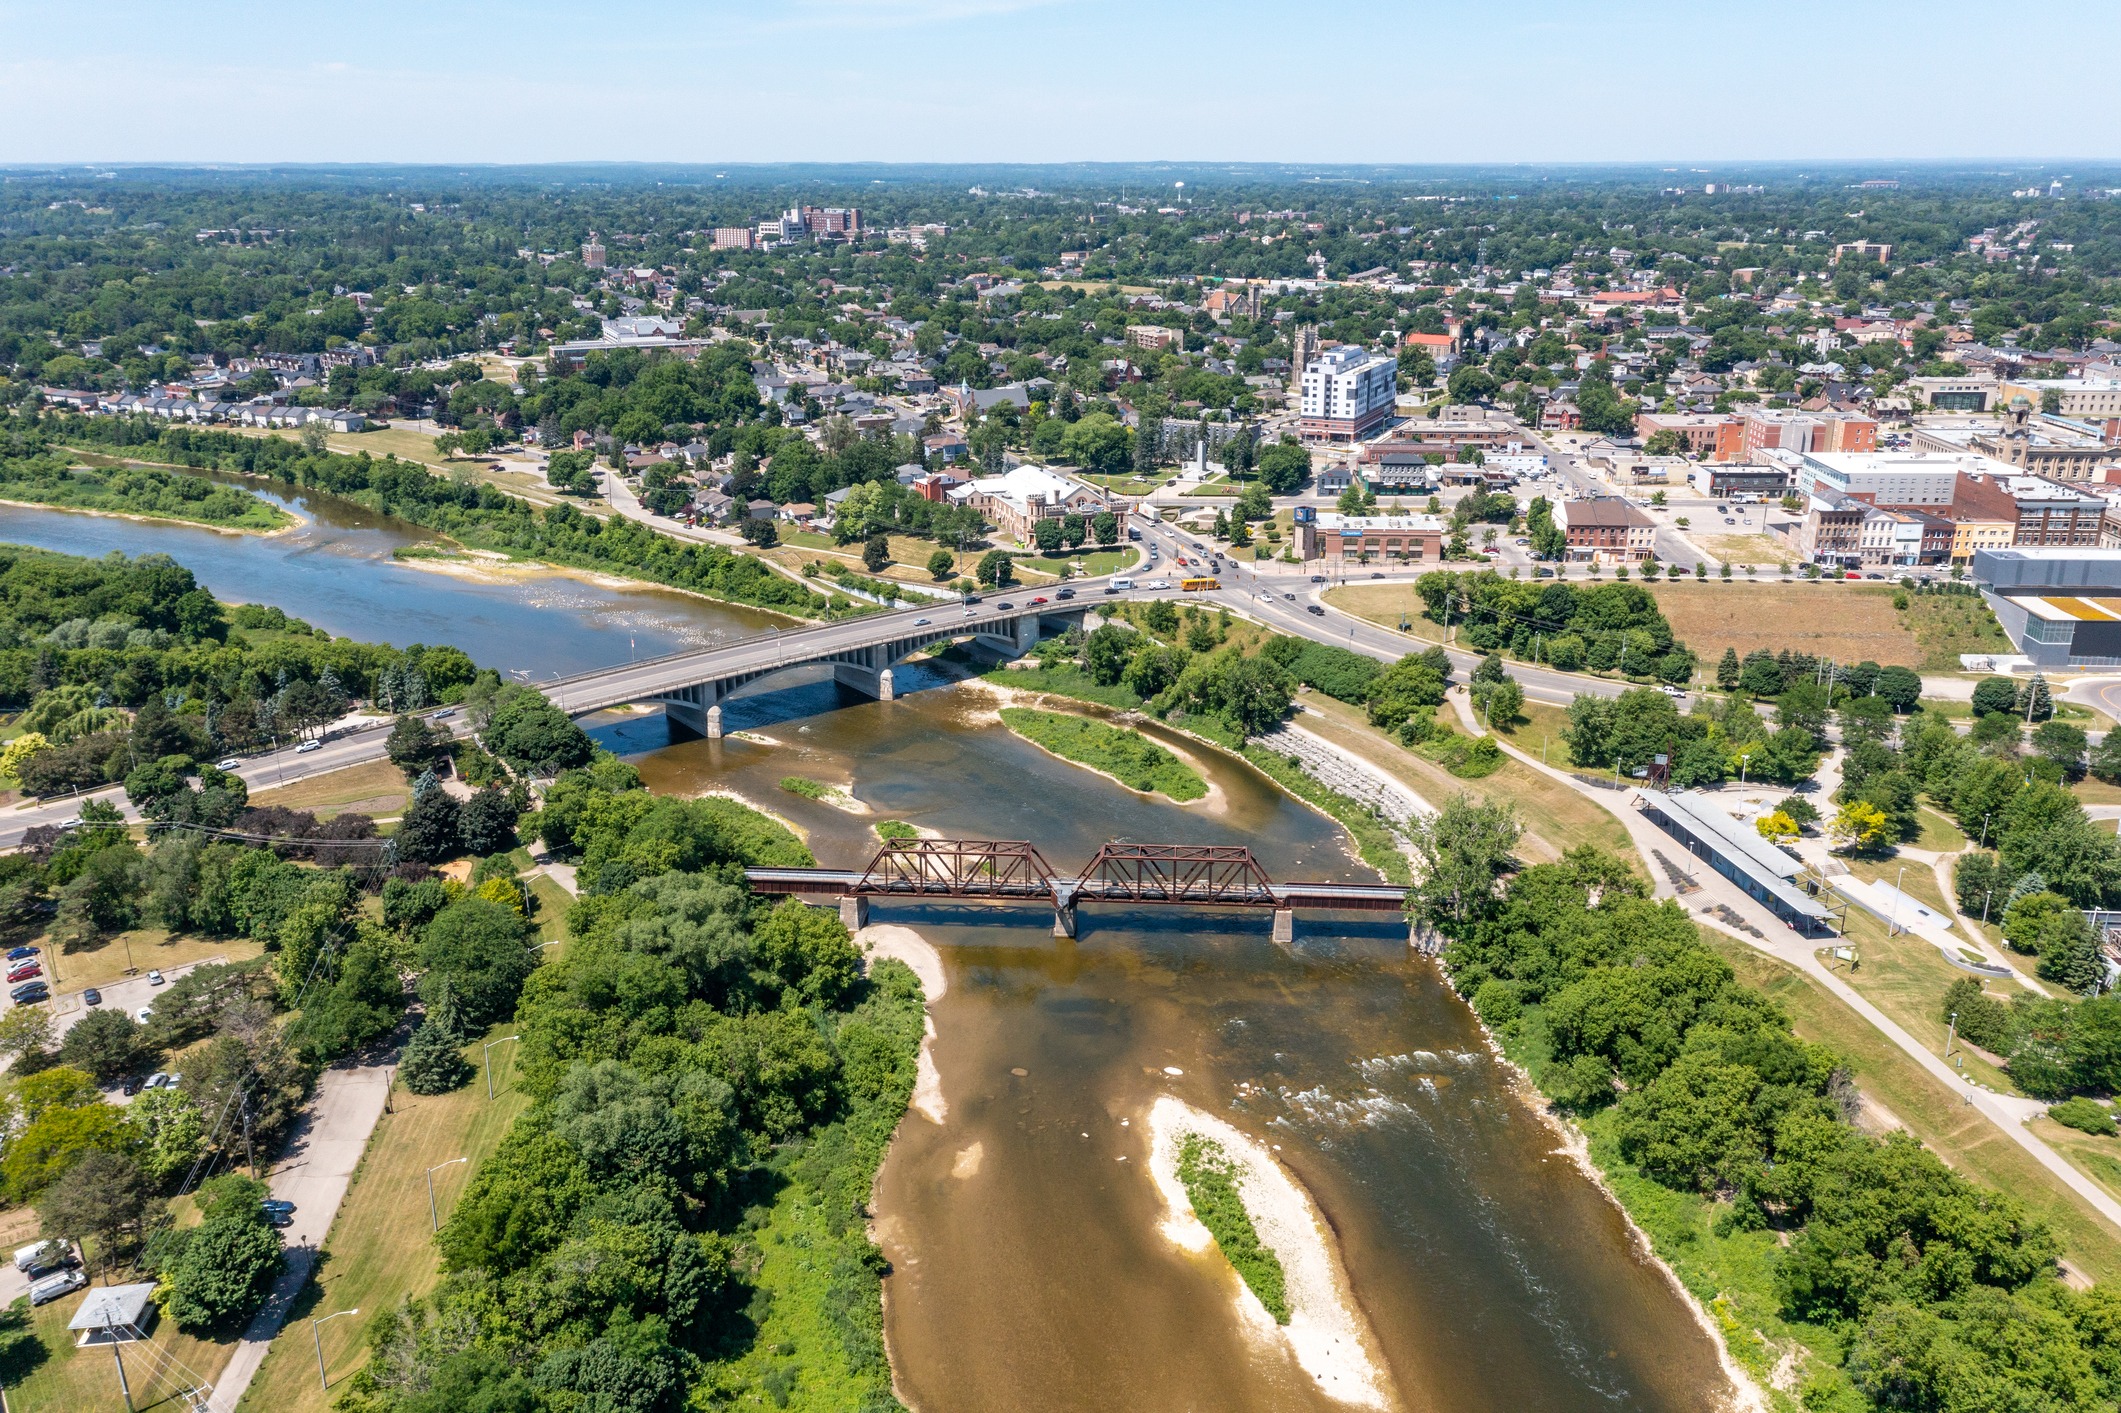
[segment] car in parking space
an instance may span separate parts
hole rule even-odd
[[[137,1024],[146,1025],[152,1020],[152,1006],[142,1006],[136,1010],[134,1017]]]
[[[28,981],[43,976],[41,966],[33,962],[10,969],[6,975],[6,982],[10,984]]]
[[[100,991],[95,988],[87,988],[82,994],[84,1005],[93,1007],[101,1004],[102,998]]]
[[[150,986],[159,986],[165,984],[165,979],[159,969],[150,969],[147,974],[147,980]]]
[[[236,770],[240,764],[236,758],[230,757],[217,762],[215,768],[225,772]]]
[[[320,738],[302,742],[297,748],[297,754],[311,753],[322,749],[323,742]]]
[[[932,620],[926,617],[921,617],[914,620],[913,626],[930,626]]]
[[[176,1074],[158,1071],[150,1075],[144,1083],[144,1089],[174,1088],[179,1087],[179,1078]]]
[[[49,998],[49,985],[41,980],[20,984],[10,991],[10,999],[17,1005],[26,1005],[39,1003]]]
[[[7,961],[13,962],[38,955],[40,949],[34,946],[25,945],[9,949],[5,955]]]
[[[142,1088],[142,1081],[134,1077],[126,1077],[121,1083],[120,1088],[122,1094],[128,1097],[138,1094]],[[143,1009],[143,1019],[145,1013]]]

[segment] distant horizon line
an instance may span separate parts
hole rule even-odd
[[[825,169],[986,171],[1116,169],[1176,171],[1299,171],[1345,173],[1404,173],[1480,171],[1633,171],[1710,176],[1718,169],[1738,171],[1811,168],[1835,172],[1853,168],[1937,169],[1985,172],[1995,168],[2079,166],[2121,170],[2121,156],[2023,156],[2013,157],[1828,157],[1806,158],[1679,157],[1602,159],[1470,159],[1451,161],[1314,161],[1294,159],[1061,159],[1057,160],[861,159],[808,158],[723,160],[606,158],[483,160],[306,159],[229,160],[215,159],[0,159],[0,174],[56,174],[77,171],[148,171],[231,172],[276,170],[369,171],[623,170],[738,171],[815,168]]]

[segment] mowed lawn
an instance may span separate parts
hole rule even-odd
[[[397,1085],[392,1094],[393,1111],[381,1118],[325,1242],[323,1256],[240,1406],[244,1413],[326,1413],[345,1381],[366,1362],[370,1329],[405,1299],[431,1290],[439,1274],[439,1258],[432,1237],[426,1170],[447,1163],[433,1174],[436,1209],[445,1221],[474,1168],[492,1153],[528,1100],[514,1084],[514,1045],[497,1045],[492,1052],[498,1097],[489,1103],[483,1073],[452,1094],[422,1098]],[[320,1388],[310,1320],[353,1308],[361,1313],[319,1326],[331,1394]],[[478,1042],[465,1048],[466,1058],[478,1066],[482,1047]],[[496,1039],[514,1032],[504,1023],[484,1038]]]
[[[251,793],[250,802],[257,806],[274,806],[316,812],[321,818],[352,810],[378,816],[400,814],[408,801],[409,785],[401,771],[387,760],[378,760],[323,774],[277,788],[267,784]]]

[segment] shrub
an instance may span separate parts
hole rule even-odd
[[[2089,1098],[2077,1097],[2052,1106],[2047,1111],[2048,1117],[2063,1125],[2095,1136],[2110,1137],[2116,1134],[2115,1116],[2112,1111]]]

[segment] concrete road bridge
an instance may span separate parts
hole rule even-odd
[[[1275,941],[1292,941],[1295,910],[1403,912],[1406,890],[1394,885],[1329,882],[1280,883],[1273,880],[1245,846],[1109,842],[1073,877],[1054,869],[1030,842],[944,839],[889,840],[863,869],[750,868],[745,876],[759,893],[837,897],[844,922],[853,930],[865,925],[871,898],[1014,904],[1050,903],[1054,910],[1054,936],[1075,937],[1078,906],[1083,903],[1242,908],[1273,911]]]
[[[721,702],[734,691],[754,681],[798,667],[831,666],[837,680],[872,697],[889,701],[894,695],[893,668],[908,656],[967,636],[1013,657],[1029,650],[1045,632],[1067,625],[1080,626],[1091,607],[1108,601],[1098,581],[1086,581],[1073,592],[1096,597],[1060,599],[1038,591],[967,605],[951,603],[758,635],[735,643],[686,651],[537,684],[556,705],[576,716],[624,704],[661,704],[673,724],[713,740],[723,735]]]

